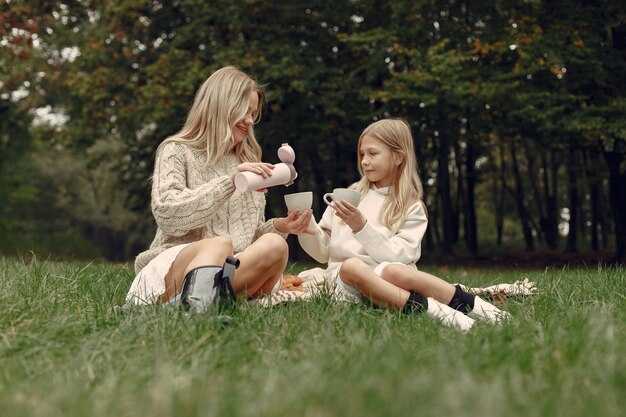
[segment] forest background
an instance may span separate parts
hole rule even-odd
[[[216,68],[235,64],[266,86],[267,100],[257,132],[267,162],[277,163],[276,149],[286,141],[296,150],[299,178],[290,188],[274,187],[268,191],[267,217],[285,215],[283,194],[312,189],[316,218],[321,218],[323,193],[358,180],[356,145],[359,134],[371,121],[390,116],[405,117],[412,126],[430,220],[423,257],[437,253],[489,257],[521,251],[528,253],[591,253],[625,262],[626,258],[626,5],[623,1],[497,1],[489,2],[414,0],[382,1],[210,1],[190,0],[168,1],[26,1],[0,0],[0,254],[33,253],[62,258],[129,260],[149,245],[156,229],[149,204],[154,151],[161,141],[181,127],[197,88]],[[292,259],[307,259],[290,237]]]

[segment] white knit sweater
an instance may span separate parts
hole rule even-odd
[[[319,223],[315,224],[315,219],[311,219],[310,227],[315,231],[315,235],[299,234],[298,238],[301,246],[307,253],[319,262],[328,264],[325,274],[326,277],[334,277],[337,270],[346,259],[354,257],[360,259],[373,268],[384,262],[400,262],[415,268],[416,261],[421,257],[421,241],[427,228],[427,218],[421,201],[414,204],[408,208],[408,214],[406,220],[397,231],[391,231],[382,223],[379,214],[390,187],[378,188],[372,187],[361,199],[358,208],[366,218],[367,222],[363,229],[355,234],[348,225],[335,215],[335,209],[327,207]]]
[[[273,227],[273,220],[265,221],[265,194],[258,192],[239,193],[230,178],[240,163],[235,154],[228,154],[213,164],[207,164],[206,152],[197,150],[180,143],[173,142],[164,146],[155,163],[151,200],[152,211],[157,224],[156,235],[149,249],[137,256],[135,263],[136,274],[151,260],[167,248],[184,243],[190,243],[205,238],[229,235],[231,237],[235,254],[241,252],[261,235],[270,232],[281,234]]]

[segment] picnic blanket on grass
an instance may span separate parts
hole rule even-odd
[[[290,274],[283,275],[283,281],[280,289],[272,294],[252,301],[253,304],[263,307],[268,307],[286,302],[293,302],[306,300],[311,298],[320,292],[328,280],[325,269],[320,268],[314,268],[300,272],[297,276]],[[506,298],[512,296],[526,296],[536,294],[537,290],[535,283],[526,278],[510,283],[502,283],[484,287],[469,287],[459,283],[464,290],[474,294],[488,297],[495,302],[501,302]]]
[[[511,284],[507,283],[503,283],[485,287],[469,287],[462,284],[458,284],[466,291],[478,295],[488,295],[493,298],[513,296],[521,295],[522,296],[532,295],[537,293],[537,289],[535,283],[526,278],[519,280]]]

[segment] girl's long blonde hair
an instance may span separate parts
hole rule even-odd
[[[261,160],[261,148],[257,141],[252,126],[248,131],[247,137],[242,141],[234,146],[232,129],[234,125],[245,117],[248,111],[248,99],[251,92],[255,92],[259,95],[258,111],[255,117],[255,123],[259,120],[264,99],[263,90],[256,81],[240,70],[232,66],[227,66],[216,71],[204,82],[196,94],[195,98],[184,125],[180,131],[164,140],[158,147],[157,156],[165,144],[172,142],[179,142],[207,153],[207,163],[213,163],[233,150],[241,162],[257,162]]]
[[[403,155],[402,161],[394,172],[394,177],[380,214],[382,223],[391,230],[398,228],[406,219],[409,207],[419,201],[423,206],[423,187],[418,172],[418,168],[414,148],[413,138],[408,123],[402,119],[388,118],[370,124],[360,135],[358,143],[358,169],[362,177],[353,187],[363,195],[369,190],[372,184],[363,173],[361,164],[362,156],[360,151],[363,138],[367,136],[376,139],[389,148],[393,154]]]

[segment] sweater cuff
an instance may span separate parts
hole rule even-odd
[[[376,240],[378,236],[378,233],[370,223],[369,220],[362,229],[358,232],[354,232],[352,233],[356,240],[363,246],[367,246]]]
[[[272,218],[265,223],[263,228],[262,233],[274,233],[279,235],[284,239],[286,240],[289,235],[289,233],[283,233],[279,231],[278,230],[274,225],[274,221],[275,221],[279,218]]]
[[[230,176],[222,176],[218,184],[223,194],[230,196],[231,195],[236,191],[236,188],[234,182],[232,181]]]

